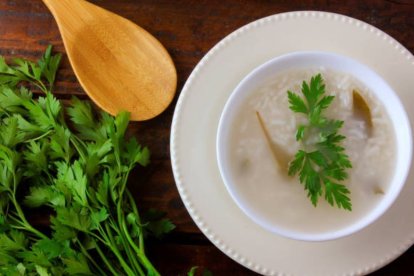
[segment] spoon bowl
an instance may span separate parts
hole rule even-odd
[[[122,17],[83,0],[43,0],[55,18],[59,28],[70,63],[80,83],[90,98],[102,109],[113,115],[123,110],[130,111],[132,120],[141,121],[150,119],[158,115],[166,109],[171,102],[175,94],[177,82],[177,76],[174,64],[169,54],[159,41],[146,31],[130,21]]]

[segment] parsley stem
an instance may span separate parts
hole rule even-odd
[[[118,215],[117,213],[119,227],[116,229],[120,236],[122,243],[124,244],[125,250],[129,260],[132,261],[133,265],[135,265],[140,272],[140,275],[145,275],[141,269],[135,258],[133,252],[132,254],[131,249],[124,232],[122,230],[122,226],[124,222],[123,215],[122,211],[120,214],[118,210],[122,210],[121,205],[122,204],[119,203],[123,201],[121,199],[120,201],[117,205],[117,209]]]
[[[129,259],[132,260],[135,265],[140,271],[140,275],[145,275],[136,259],[135,260],[134,254],[130,252],[131,248],[130,248],[132,245],[133,250],[136,251],[134,247],[135,246],[136,246],[134,242],[131,243],[131,239],[129,235],[128,230],[124,231],[123,230],[125,223],[125,215],[123,211],[122,210],[122,204],[124,196],[124,192],[126,188],[126,184],[128,177],[131,168],[128,168],[128,170],[123,179],[121,183],[121,189],[119,193],[119,200],[117,203],[117,208],[118,224],[119,228],[116,230],[118,231],[126,249],[126,253],[127,253]],[[146,268],[149,269],[145,263],[143,263]],[[139,255],[138,254],[138,258],[141,259]],[[140,239],[142,235],[143,234],[140,235]]]
[[[86,249],[85,249],[83,245],[79,240],[80,239],[76,238],[76,242],[78,243],[79,247],[84,255],[85,255],[98,271],[99,271],[100,275],[106,276],[108,274],[106,273],[105,273],[89,254]],[[95,243],[96,245],[96,242]]]
[[[49,135],[53,132],[55,131],[52,130],[50,130],[41,135],[25,141],[22,142],[24,143],[28,143],[36,141],[48,136]]]
[[[134,252],[132,252],[130,247],[128,243],[123,240],[123,242],[124,246],[125,246],[129,261],[131,262],[135,271],[140,275],[146,275],[143,271],[140,264],[139,263],[134,254]]]
[[[109,243],[105,240],[100,237],[94,233],[92,232],[88,232],[86,233],[92,236],[98,240],[102,243],[107,246],[109,246]]]
[[[133,252],[132,251],[130,246],[125,239],[124,235],[123,234],[119,228],[117,227],[116,231],[120,234],[120,237],[124,246],[128,259],[130,262],[135,272],[140,275],[145,275],[142,270]]]
[[[30,232],[43,239],[49,239],[47,236],[36,229],[28,222],[21,208],[16,199],[16,197],[14,193],[13,196],[12,195],[11,200],[19,217],[21,225],[23,226],[26,231]]]
[[[131,254],[130,250],[130,246],[135,245],[133,241],[131,245],[131,243],[127,236],[128,232],[122,230],[125,223],[125,217],[124,213],[122,209],[122,204],[124,196],[124,192],[126,187],[126,184],[130,170],[130,168],[128,168],[128,170],[124,176],[121,182],[121,186],[119,194],[119,200],[116,205],[117,205],[117,215],[118,219],[119,233],[122,240],[126,248],[127,252],[127,254]],[[130,258],[134,258],[135,257],[129,256]],[[141,270],[142,275],[146,275],[142,272]],[[133,247],[134,251],[136,250]]]
[[[140,216],[137,208],[136,203],[131,193],[128,189],[126,189],[126,193],[128,197],[131,207],[137,218],[138,224],[140,225],[140,229],[142,233],[142,229]],[[139,247],[143,254],[144,253],[145,255],[145,248],[144,239],[143,235],[139,235]]]
[[[119,275],[119,272],[117,272],[108,260],[105,255],[100,248],[97,242],[95,242],[96,246],[96,249],[101,258],[106,265],[107,267],[111,272],[114,276],[117,275]]]
[[[148,259],[145,254],[144,245],[143,234],[139,235],[139,239],[140,247],[137,246],[130,235],[124,220],[123,229],[125,234],[132,247],[135,251],[140,260],[144,265],[152,274],[156,275],[160,275],[159,273]],[[141,225],[139,214],[136,206],[135,201],[132,195],[128,189],[126,189],[126,193],[128,197],[129,201],[134,213],[135,213],[139,224]],[[142,228],[140,225],[141,229],[141,233],[142,232]]]
[[[39,237],[43,239],[48,239],[48,237],[33,227],[27,220],[17,200],[16,196],[17,186],[18,186],[15,172],[12,173],[13,177],[13,191],[11,195],[10,194],[10,198],[19,217],[22,223],[25,227],[27,231],[31,232]]]
[[[135,258],[133,253],[127,243],[126,245],[124,241],[123,242],[124,246],[127,248],[127,252],[128,258],[132,264],[134,269],[137,273],[139,275],[143,275],[145,276],[145,274],[142,269],[139,263],[136,258]]]
[[[72,137],[71,135],[70,142],[72,143],[76,150],[79,154],[83,161],[84,160],[86,163],[87,159],[83,150],[81,150],[80,145],[79,145],[77,140],[76,139],[80,140],[76,137],[78,136],[73,135]]]
[[[125,221],[122,226],[123,228],[123,230],[128,241],[136,253],[139,259],[143,264],[146,268],[148,272],[148,274],[155,275],[159,275],[159,274],[152,264],[146,257],[140,249],[141,248],[138,248],[132,239],[128,232],[127,225],[126,227]]]
[[[46,94],[49,92],[45,85],[40,81],[35,80],[34,78],[33,80],[29,81],[31,82],[36,86],[43,92]]]
[[[135,274],[133,271],[125,261],[118,249],[111,230],[108,224],[105,224],[105,228],[106,232],[108,235],[110,243],[109,246],[112,252],[113,252],[120,262],[120,263],[124,270],[127,274],[128,275],[134,276]]]

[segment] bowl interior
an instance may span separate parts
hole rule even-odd
[[[232,93],[225,106],[219,124],[217,139],[217,153],[220,172],[225,185],[233,199],[246,215],[263,227],[272,232],[294,239],[310,241],[321,241],[334,239],[349,235],[364,228],[382,215],[393,203],[402,189],[410,168],[412,152],[412,138],[409,120],[401,102],[395,93],[385,81],[368,67],[356,61],[346,57],[330,53],[320,52],[297,52],[272,59],[254,70],[242,80]],[[309,233],[304,229],[300,231],[290,229],[285,226],[281,226],[276,222],[267,220],[258,213],[252,210],[248,201],[243,197],[237,184],[230,173],[230,165],[231,159],[229,153],[230,133],[231,125],[235,122],[237,111],[241,109],[242,104],[258,87],[278,73],[291,70],[311,68],[322,67],[352,75],[369,89],[383,105],[390,119],[395,136],[396,150],[395,169],[391,178],[390,188],[376,206],[360,219],[352,222],[340,229],[333,231],[321,231],[317,233]]]

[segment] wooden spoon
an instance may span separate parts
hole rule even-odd
[[[141,121],[155,117],[167,108],[174,96],[177,83],[177,75],[172,59],[162,44],[145,30],[126,19],[83,0],[43,0],[56,19],[71,65],[81,85],[92,100],[100,107],[111,114],[115,115],[120,111],[125,110],[131,112],[131,120]]]

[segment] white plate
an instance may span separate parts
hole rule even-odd
[[[376,222],[358,233],[338,240],[325,242],[309,242],[297,241],[282,237],[265,230],[249,219],[235,204],[228,193],[221,179],[218,168],[215,147],[218,122],[225,103],[230,94],[243,77],[247,75],[253,68],[274,57],[294,51],[328,51],[348,56],[368,66],[384,78],[397,93],[405,106],[412,125],[414,121],[414,109],[411,105],[414,101],[414,57],[394,39],[381,31],[363,22],[342,15],[320,12],[290,12],[276,15],[261,19],[245,26],[226,37],[207,53],[193,71],[182,90],[174,115],[171,137],[171,151],[173,170],[178,189],[185,205],[193,219],[201,230],[220,250],[239,263],[259,273],[267,275],[343,275],[366,274],[386,265],[400,255],[414,243],[414,171],[412,166],[406,186],[397,200],[390,210]]]

